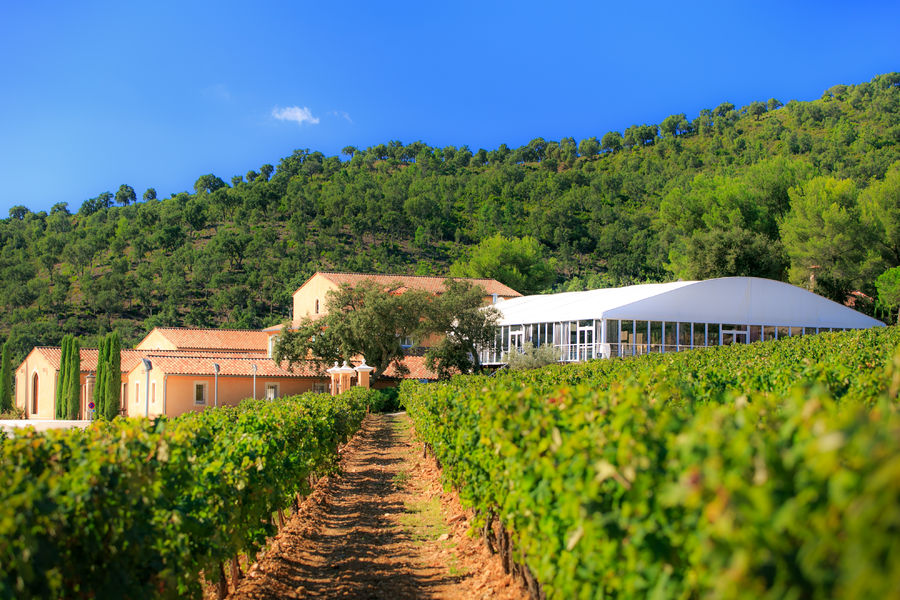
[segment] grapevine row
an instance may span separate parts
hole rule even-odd
[[[200,596],[200,572],[213,582],[222,576],[221,564],[241,552],[255,552],[275,530],[272,514],[296,502],[297,496],[308,491],[308,477],[332,468],[340,445],[357,430],[366,412],[371,392],[358,388],[334,398],[323,394],[306,394],[273,402],[247,400],[237,407],[203,411],[171,419],[121,419],[93,424],[85,430],[28,432],[4,439],[0,450],[0,598],[131,598]]]
[[[512,558],[537,597],[570,598],[679,598],[890,597],[900,588],[900,421],[896,400],[900,371],[893,355],[900,338],[897,328],[886,328],[668,355],[602,361],[487,377],[460,377],[441,385],[404,384],[400,393],[420,436],[435,453],[447,480],[480,515],[485,533],[502,548],[513,548]]]

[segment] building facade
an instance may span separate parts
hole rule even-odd
[[[235,405],[247,398],[273,398],[312,391],[329,392],[332,379],[315,360],[290,366],[272,360],[273,346],[281,329],[281,325],[261,330],[238,330],[162,327],[155,328],[133,349],[121,350],[122,385],[120,403],[122,414],[129,416],[173,416],[217,406]],[[354,286],[366,279],[385,285],[385,292],[400,293],[406,289],[420,289],[436,294],[442,294],[444,278],[409,276],[319,272],[306,281],[295,293],[291,321],[295,324],[304,316],[324,315],[328,292],[344,285]],[[53,419],[61,356],[60,347],[36,347],[15,371],[15,403],[29,419]],[[401,378],[436,380],[436,374],[428,370],[423,356],[405,356],[403,362],[408,372],[401,374],[391,367],[372,383],[375,388],[393,385]],[[91,418],[89,406],[98,355],[98,349],[81,349],[81,418]],[[520,297],[518,293],[494,280],[466,279],[486,289],[485,303]]]

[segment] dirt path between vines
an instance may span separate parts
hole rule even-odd
[[[439,473],[432,458],[423,458],[421,444],[414,443],[411,422],[405,413],[390,415],[369,415],[358,434],[343,451],[340,474],[321,481],[257,563],[252,566],[230,599],[308,598],[425,599],[479,598],[526,599],[526,593],[503,569],[498,558],[489,554],[481,540],[467,535],[472,514],[462,509],[455,494],[442,492]]]

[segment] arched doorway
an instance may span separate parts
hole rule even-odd
[[[32,379],[32,414],[36,415],[38,412],[39,384],[38,373],[34,372]]]

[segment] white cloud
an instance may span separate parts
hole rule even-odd
[[[352,124],[353,121],[348,113],[343,111],[332,110],[334,111],[330,111],[329,115],[345,119],[347,121]]]
[[[293,121],[300,125],[306,122],[313,125],[318,124],[320,119],[314,116],[307,107],[292,106],[281,108],[275,107],[272,111],[272,116],[276,119],[286,121]]]

